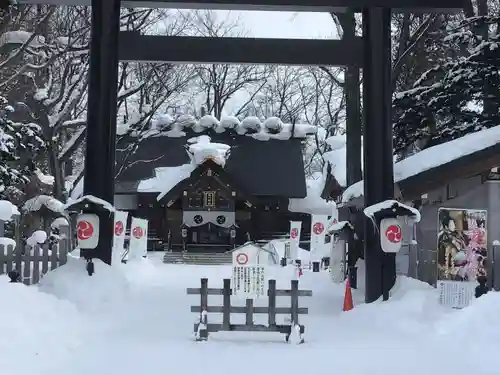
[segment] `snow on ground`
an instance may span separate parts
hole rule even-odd
[[[72,259],[64,266],[46,275],[39,287],[9,284],[5,278],[0,278],[0,293],[4,307],[0,324],[0,362],[4,371],[13,370],[17,375],[60,374],[68,375],[111,374],[129,375],[146,374],[220,375],[236,372],[240,375],[260,373],[299,375],[306,373],[319,374],[333,371],[346,375],[371,373],[389,375],[404,375],[471,373],[476,375],[497,374],[500,358],[495,354],[498,347],[500,294],[490,293],[462,311],[447,310],[437,304],[437,291],[426,284],[406,278],[399,279],[391,301],[364,305],[360,292],[354,291],[355,309],[346,313],[341,313],[344,286],[331,283],[329,272],[313,273],[307,270],[300,279],[300,289],[313,289],[314,296],[301,298],[300,305],[310,307],[309,313],[300,320],[306,326],[305,345],[284,344],[281,334],[253,333],[213,333],[207,343],[193,342],[192,330],[196,315],[189,312],[189,306],[200,301],[196,296],[186,296],[185,288],[198,286],[201,277],[208,277],[210,287],[221,287],[223,278],[231,275],[231,266],[199,266],[162,264],[160,255],[110,267],[96,261],[96,272],[91,278],[84,272],[84,261]],[[269,275],[276,278],[279,288],[287,288],[293,268],[269,267]],[[288,304],[287,297],[278,297],[278,305]],[[217,303],[221,297],[209,296],[209,304]],[[209,321],[215,322],[220,319],[216,314],[209,314]],[[243,316],[233,318],[234,323],[242,322]],[[244,301],[234,299],[234,304],[243,305]],[[255,305],[263,305],[266,300],[258,300]],[[259,324],[264,317],[254,319]]]

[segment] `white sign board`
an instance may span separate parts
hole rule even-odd
[[[233,266],[233,270],[232,285],[233,295],[238,296],[236,297],[250,298],[254,299],[267,296],[266,279],[266,268],[261,265],[250,265],[248,266]]]
[[[325,242],[326,228],[328,224],[328,215],[311,215],[311,228],[310,251],[310,257],[311,261],[320,261],[323,256],[325,256]]]
[[[403,233],[402,228],[400,222],[397,218],[386,218],[381,220],[380,229],[380,240],[381,246],[383,251],[387,253],[397,253],[401,249],[403,238]]]
[[[249,298],[253,299],[266,296],[267,292],[266,284],[267,280],[266,275],[266,269],[264,265],[259,265],[259,255],[263,255],[262,261],[264,262],[268,260],[267,253],[259,247],[252,244],[233,250],[233,263],[232,286],[233,294],[238,297]]]
[[[437,285],[439,292],[439,300],[440,304],[448,307],[460,309],[468,306],[475,297],[475,289],[478,284],[475,282],[460,281],[438,280]]]
[[[99,239],[99,218],[96,214],[85,213],[78,215],[76,231],[77,232],[78,246],[81,249],[94,249],[97,247]]]
[[[290,224],[290,259],[294,260],[298,259],[299,245],[300,240],[301,226],[302,222],[300,221],[291,221]]]
[[[124,252],[124,245],[125,237],[127,222],[128,212],[120,211],[115,211],[114,216],[114,226],[113,249],[113,258],[120,261]]]
[[[129,249],[129,258],[135,258],[142,257],[147,255],[147,249],[148,227],[148,221],[145,219],[141,219],[132,217],[130,234]]]

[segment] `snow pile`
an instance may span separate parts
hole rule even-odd
[[[230,154],[231,146],[225,144],[219,143],[212,143],[210,136],[203,135],[198,137],[189,139],[188,142],[188,153],[190,157],[192,163],[196,165],[201,165],[207,160],[211,160],[224,168],[226,161]]]
[[[16,216],[20,216],[20,213],[17,207],[9,201],[5,200],[0,200],[0,220],[6,221],[10,221],[15,218],[13,217]]]
[[[290,198],[288,208],[290,212],[306,213],[310,214],[327,215],[332,215],[332,212],[337,209],[334,201],[327,201],[320,197],[324,186],[324,179],[316,177],[317,178],[310,178],[306,180],[307,194],[305,198]]]
[[[395,163],[394,168],[394,179],[396,183],[418,174],[445,164],[462,157],[466,156],[493,146],[500,142],[500,125],[492,128],[479,131],[451,141],[425,149],[399,162]],[[348,187],[345,191],[342,198],[342,202],[346,203],[364,194],[363,181],[361,181]]]
[[[92,313],[99,312],[104,312],[115,304],[125,303],[129,288],[129,283],[120,270],[120,265],[113,267],[107,265],[98,259],[94,259],[95,272],[92,276],[88,276],[86,269],[86,261],[83,259],[76,259],[72,257],[68,257],[68,263],[48,273],[41,281],[39,285],[40,290],[47,293],[52,294],[61,299],[67,300],[74,304],[80,311]]]
[[[39,211],[42,207],[46,207],[49,210],[56,213],[64,213],[64,204],[55,198],[50,196],[44,195],[40,195],[26,201],[22,208],[22,211],[27,212],[35,212]]]
[[[237,117],[231,116],[224,116],[219,120],[212,115],[206,115],[198,119],[190,115],[181,115],[175,118],[169,114],[162,114],[152,121],[150,130],[141,133],[141,136],[157,136],[182,137],[186,135],[185,130],[192,129],[194,132],[201,133],[208,130],[212,130],[219,134],[228,131],[234,131],[238,134],[252,137],[258,140],[265,141],[272,139],[281,140],[287,140],[291,138],[304,138],[309,135],[316,134],[318,130],[316,126],[308,124],[286,124],[276,117],[272,117],[262,120],[254,116],[246,117],[240,121]],[[134,131],[130,134],[134,135]]]
[[[28,287],[21,283],[9,283],[8,277],[0,275],[0,297],[2,301],[2,307],[0,323],[0,361],[3,373],[30,374],[49,374],[54,367],[79,350],[85,336],[86,327],[89,323],[82,317],[74,306],[66,301],[62,301],[55,297],[44,293],[40,293],[36,287]]]
[[[500,335],[500,325],[498,321],[498,312],[500,308],[500,292],[490,292],[477,299],[474,299],[468,307],[458,311],[440,322],[437,328],[439,333],[450,337],[456,340],[470,340],[470,333],[474,331],[474,340],[480,340],[483,338],[487,341],[497,340]]]
[[[17,244],[16,245],[16,241],[10,238],[6,237],[0,237],[0,246],[5,246],[5,247],[9,246],[13,246],[15,248]]]
[[[31,246],[32,247],[38,244],[42,244],[46,242],[48,236],[46,232],[42,230],[36,230],[26,241],[27,245]]]
[[[51,186],[55,183],[55,178],[51,175],[47,175],[43,173],[40,169],[36,169],[35,172],[35,174],[40,181],[41,182],[44,184]]]
[[[51,225],[50,226],[51,228],[55,228],[66,227],[70,225],[68,221],[65,217],[59,217],[52,221]]]

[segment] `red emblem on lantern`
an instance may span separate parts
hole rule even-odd
[[[87,240],[93,236],[94,230],[92,223],[88,221],[79,221],[77,227],[77,234],[78,240],[84,241]]]
[[[313,230],[316,235],[320,235],[324,230],[324,225],[322,223],[318,222],[313,225]]]
[[[143,229],[140,227],[138,226],[133,229],[132,233],[135,238],[138,239],[142,238],[143,234]]]
[[[123,232],[124,230],[124,226],[122,221],[117,221],[115,224],[115,234],[116,236],[120,236]]]
[[[386,230],[385,235],[389,242],[393,243],[397,243],[401,242],[402,238],[402,230],[400,226],[398,225],[390,225]]]
[[[290,233],[290,235],[292,239],[296,239],[298,235],[298,230],[297,228],[293,228]]]

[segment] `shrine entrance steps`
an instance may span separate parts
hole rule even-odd
[[[187,253],[177,252],[166,252],[163,258],[163,263],[176,264],[182,264],[205,265],[223,265],[232,263],[232,252],[222,253],[208,253],[199,252],[193,253],[185,252]]]

